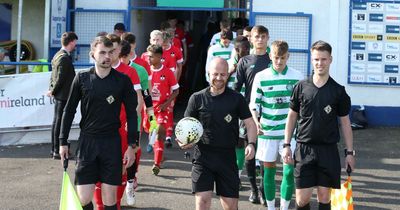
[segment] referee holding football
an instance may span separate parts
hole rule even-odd
[[[229,76],[228,69],[228,64],[223,58],[216,58],[211,61],[209,70],[210,86],[192,95],[189,100],[187,108],[185,112],[185,117],[193,117],[199,120],[203,126],[204,131],[201,140],[194,146],[194,157],[192,171],[192,191],[195,195],[196,201],[196,209],[201,210],[210,209],[213,188],[215,182],[216,188],[216,193],[220,198],[223,209],[228,210],[238,210],[239,184],[238,169],[236,161],[235,145],[236,147],[239,137],[239,119],[243,120],[247,129],[249,142],[245,150],[246,159],[253,159],[255,151],[255,144],[257,137],[257,130],[250,111],[244,97],[239,93],[226,87]],[[191,148],[192,145],[182,146],[183,149]]]
[[[331,210],[330,197],[330,192],[331,188],[340,189],[340,179],[341,167],[339,154],[337,144],[340,139],[338,124],[339,121],[346,147],[345,154],[345,167],[354,170],[355,162],[354,155],[352,130],[350,125],[349,114],[351,102],[343,86],[339,85],[329,74],[329,70],[332,59],[331,53],[333,48],[327,43],[323,41],[316,41],[311,48],[311,57],[314,73],[310,78],[300,81],[294,87],[290,101],[290,108],[288,114],[285,132],[284,148],[282,154],[285,164],[291,160],[290,141],[297,121],[298,122],[296,139],[297,143],[294,153],[294,166],[295,170],[294,174],[296,182],[296,209],[301,210],[309,210],[313,187],[317,187],[317,194],[319,205],[319,210]]]
[[[67,142],[70,129],[78,103],[81,102],[81,108],[82,118],[80,124],[81,131],[77,153],[77,161],[75,183],[77,186],[77,193],[84,210],[93,210],[92,198],[95,188],[95,183],[102,182],[102,198],[105,210],[116,210],[117,186],[121,185],[122,177],[122,168],[123,160],[126,164],[126,168],[131,166],[135,160],[135,154],[134,150],[135,144],[138,139],[137,130],[137,115],[136,110],[137,104],[137,97],[132,84],[128,76],[118,72],[111,67],[111,61],[114,51],[113,44],[110,39],[101,36],[95,38],[91,45],[90,55],[95,61],[95,66],[88,70],[79,72],[74,79],[70,93],[63,115],[61,127],[60,145],[60,154],[62,161],[68,157],[68,151]],[[119,133],[120,123],[120,112],[122,103],[124,104],[127,116],[128,138],[128,147],[122,160],[121,147],[121,142]]]

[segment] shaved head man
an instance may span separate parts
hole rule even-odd
[[[223,209],[238,209],[239,183],[238,168],[236,164],[236,155],[235,150],[239,137],[239,119],[243,120],[248,130],[249,143],[245,150],[245,155],[246,159],[251,159],[254,157],[256,136],[256,126],[251,117],[251,113],[243,96],[239,93],[231,89],[226,87],[229,76],[228,69],[228,64],[223,58],[214,58],[210,63],[209,74],[210,82],[210,86],[200,91],[195,93],[190,97],[184,117],[193,117],[199,120],[203,126],[204,132],[199,143],[182,146],[183,150],[194,146],[194,158],[192,170],[192,192],[195,196],[197,210],[210,209],[214,185],[216,186],[216,193],[220,198]]]

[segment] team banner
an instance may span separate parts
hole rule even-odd
[[[393,1],[387,2],[376,0],[367,0],[363,1],[357,0],[352,0],[350,10],[350,35],[349,58],[349,75],[348,82],[354,84],[364,84],[383,85],[400,86],[400,73],[399,69],[400,59],[400,1]]]
[[[54,99],[46,96],[46,93],[48,89],[51,72],[44,73],[40,73],[22,74],[2,76],[0,78],[0,117],[0,128],[14,128],[18,127],[41,126],[51,125],[52,123],[54,112]],[[80,118],[80,111],[78,107],[76,117],[73,123],[79,122]]]

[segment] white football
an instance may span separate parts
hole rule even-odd
[[[185,117],[180,120],[177,124],[175,128],[176,141],[182,146],[193,143],[197,143],[200,139],[203,134],[203,127],[201,123],[195,118],[191,117]]]

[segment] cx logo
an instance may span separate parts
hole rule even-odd
[[[378,9],[382,8],[383,5],[380,3],[371,3],[371,8]]]

